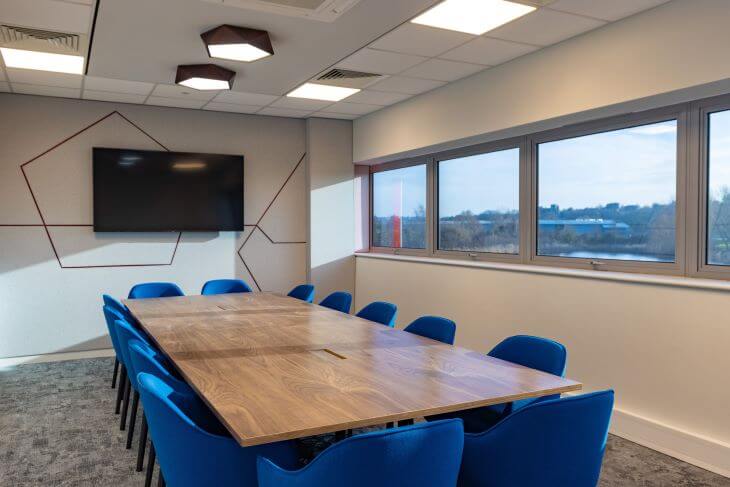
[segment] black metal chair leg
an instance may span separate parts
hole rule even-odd
[[[126,449],[131,449],[138,407],[139,401],[139,393],[135,390],[133,394],[132,406],[130,415],[128,432],[127,436]]]
[[[404,420],[398,421],[398,425],[399,427],[412,425],[414,424],[414,420],[412,419],[406,419],[408,420]]]
[[[158,481],[158,487],[165,487],[166,483],[164,477],[162,473],[162,471],[159,472]]]
[[[126,427],[126,420],[129,403],[131,388],[131,383],[128,376],[126,382],[124,386],[125,391],[124,392],[124,402],[122,408],[120,422],[120,430],[124,431]]]
[[[119,414],[124,392],[125,387],[124,387],[127,377],[126,368],[122,363],[120,372],[119,383],[115,407],[115,414]]]
[[[112,384],[111,385],[112,389],[116,388],[117,375],[118,377],[119,362],[117,358],[115,358],[113,372]]]
[[[341,441],[346,438],[346,433],[343,429],[342,431],[337,431],[335,434],[335,442],[337,442]]]
[[[137,472],[141,472],[143,470],[144,462],[144,457],[147,441],[147,431],[148,427],[145,415],[143,412],[140,433],[136,470]]]
[[[385,429],[390,429],[394,427],[394,423],[392,422],[388,422],[389,423],[386,423],[385,427],[387,428]]]
[[[150,443],[148,462],[145,479],[144,487],[151,487],[152,478],[154,470],[156,455],[153,443]]]

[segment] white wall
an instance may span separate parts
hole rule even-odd
[[[432,314],[448,317],[457,322],[456,344],[485,353],[505,337],[516,334],[530,334],[552,338],[564,344],[569,351],[567,376],[583,382],[587,390],[613,388],[616,392],[615,432],[726,475],[730,475],[730,389],[727,378],[730,367],[730,325],[727,316],[730,305],[730,291],[714,291],[561,276],[401,261],[358,256],[356,260],[356,308],[375,300],[388,300],[399,307],[397,327],[403,327],[418,316]],[[630,425],[632,421],[648,428],[648,433]]]
[[[354,161],[380,162],[394,158],[399,153],[417,154],[420,149],[441,145],[451,146],[472,142],[507,137],[598,116],[590,111],[608,107],[604,114],[646,109],[659,104],[667,104],[730,91],[730,63],[726,63],[730,34],[728,27],[729,4],[727,0],[675,0],[656,8],[498,66],[358,119],[354,122]]]
[[[106,327],[100,309],[102,292],[125,298],[133,283],[158,280],[178,282],[186,293],[198,293],[204,281],[214,278],[239,277],[264,290],[288,291],[293,285],[306,281],[306,233],[305,124],[304,120],[4,94],[0,94],[0,327],[0,358],[109,347]],[[243,154],[245,159],[245,232],[183,233],[176,248],[177,233],[94,234],[92,228],[91,148],[97,146],[162,150],[160,144],[174,151]],[[32,196],[35,196],[51,237],[50,241]],[[25,181],[20,165],[35,159],[24,167],[32,193]]]
[[[310,258],[311,280],[315,286],[318,301],[333,291],[347,291],[354,293],[355,267],[353,253],[355,244],[354,167],[351,163],[352,157],[352,121],[313,118],[307,121],[307,143],[310,201]]]

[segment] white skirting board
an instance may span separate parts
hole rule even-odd
[[[63,361],[90,358],[103,357],[115,357],[114,349],[99,349],[97,350],[71,352],[65,352],[37,355],[23,356],[4,358],[0,358],[0,369],[26,364]]]
[[[649,419],[615,407],[613,412],[611,424],[611,433],[644,446],[726,477],[730,478],[730,444],[681,430],[672,426]],[[114,349],[101,349],[88,351],[59,353],[0,359],[0,369],[23,364],[60,361],[99,357],[114,357]]]
[[[678,429],[672,426],[665,424],[616,408],[613,412],[611,427],[611,433],[626,439],[699,467],[730,478],[730,444]]]

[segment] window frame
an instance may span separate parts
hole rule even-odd
[[[730,266],[707,264],[707,195],[709,187],[709,114],[730,109],[730,93],[721,95],[653,109],[591,120],[544,131],[529,132],[525,135],[441,151],[386,163],[370,166],[367,192],[369,199],[367,207],[370,212],[367,228],[373,236],[373,174],[381,171],[425,164],[427,173],[426,208],[426,249],[397,249],[372,246],[371,238],[366,252],[425,257],[435,257],[446,260],[523,264],[528,267],[535,266],[602,271],[730,280]],[[538,166],[537,145],[541,143],[660,122],[676,118],[677,128],[675,262],[669,263],[572,258],[537,255],[537,204],[538,200],[537,175]],[[437,165],[439,161],[507,149],[516,147],[520,149],[520,189],[519,200],[520,242],[519,255],[482,252],[437,250],[438,224],[438,180]],[[599,265],[590,264],[594,260],[600,261]]]
[[[697,156],[692,172],[698,180],[691,185],[696,192],[696,197],[691,199],[696,206],[694,212],[697,216],[694,227],[694,234],[693,248],[689,258],[693,260],[694,266],[692,274],[696,277],[730,280],[730,265],[709,264],[707,260],[708,252],[707,239],[709,235],[708,206],[710,167],[709,163],[710,149],[709,141],[710,129],[710,115],[717,112],[730,111],[730,96],[725,95],[695,102],[692,107],[695,146],[692,150]]]
[[[686,142],[688,129],[687,114],[682,106],[673,106],[645,112],[620,116],[542,132],[530,138],[530,219],[531,233],[529,255],[529,264],[593,270],[675,275],[685,275],[685,212],[686,196],[687,146]],[[539,197],[538,164],[538,144],[603,133],[677,119],[677,138],[675,178],[675,262],[655,262],[567,257],[537,255],[537,237],[538,219],[537,210]]]
[[[370,241],[370,251],[373,252],[398,255],[421,256],[427,256],[430,254],[431,244],[430,225],[432,208],[430,204],[429,194],[431,185],[432,171],[427,157],[416,157],[398,161],[370,166],[369,185],[369,205],[370,219],[369,223]],[[374,237],[374,232],[373,228],[374,224],[374,175],[377,173],[417,166],[426,165],[426,189],[425,200],[426,204],[425,227],[425,231],[426,241],[424,249],[409,248],[383,247],[373,245]]]
[[[524,176],[523,172],[524,164],[523,158],[526,141],[524,137],[518,137],[491,142],[463,148],[449,150],[437,153],[432,158],[433,170],[433,186],[431,190],[431,204],[434,214],[431,224],[431,228],[433,247],[432,256],[474,261],[489,261],[509,263],[521,263],[523,259],[523,227],[529,223],[525,217],[523,195]],[[518,149],[518,215],[519,219],[518,242],[518,254],[510,254],[472,250],[468,251],[460,250],[443,250],[438,247],[439,231],[439,163],[465,157],[492,153],[511,149]]]

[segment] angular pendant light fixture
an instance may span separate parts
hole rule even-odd
[[[205,44],[210,57],[236,61],[251,62],[275,54],[267,31],[227,25],[222,25],[200,35]]]
[[[200,64],[196,65],[182,65],[178,66],[175,82],[180,85],[199,90],[231,90],[235,74],[235,72],[213,64]]]

